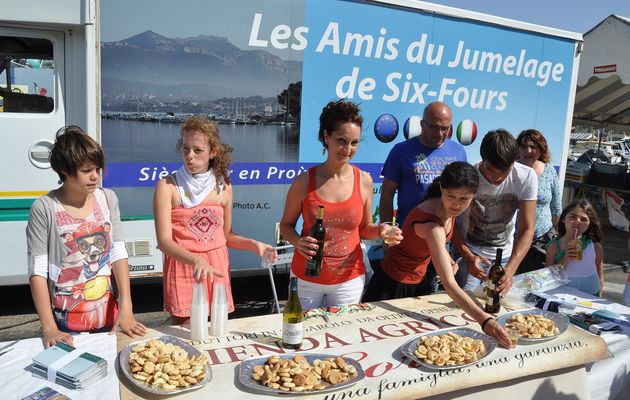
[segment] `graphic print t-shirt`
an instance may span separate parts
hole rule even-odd
[[[475,254],[482,255],[490,259],[494,259],[497,247],[503,248],[503,258],[509,257],[512,251],[516,216],[520,201],[536,200],[538,183],[534,170],[519,163],[515,163],[508,177],[498,185],[490,184],[479,171],[479,162],[475,166],[479,174],[479,187],[469,209],[458,218],[458,224],[465,237],[466,244]]]
[[[57,199],[54,191],[36,201],[32,207],[27,230],[27,238],[30,257],[46,254],[48,258],[48,278],[52,296],[53,314],[59,328],[68,331],[90,331],[111,326],[117,313],[116,300],[112,292],[111,275],[111,249],[115,237],[121,236],[119,214],[112,215],[107,203],[113,203],[117,211],[117,199],[111,191],[108,198],[104,190],[95,190],[94,195],[94,206],[91,214],[85,218],[78,218],[69,214]]]
[[[455,161],[467,161],[467,156],[463,146],[451,140],[446,140],[441,148],[426,147],[419,141],[418,136],[410,139],[395,145],[390,152],[383,166],[381,175],[388,179],[398,183],[397,202],[397,220],[401,227],[408,213],[424,199],[427,189],[436,177],[441,174],[445,166]]]

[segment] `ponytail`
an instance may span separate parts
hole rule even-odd
[[[441,188],[440,183],[442,180],[442,176],[437,176],[430,185],[427,190],[424,199],[421,201],[425,201],[433,198],[437,198],[441,197]]]

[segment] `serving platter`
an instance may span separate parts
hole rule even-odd
[[[499,324],[505,328],[507,321],[512,315],[519,314],[524,316],[529,315],[540,315],[552,321],[559,330],[558,335],[538,338],[531,338],[522,336],[519,338],[519,342],[541,342],[554,339],[563,334],[567,329],[569,325],[569,319],[566,315],[536,308],[531,308],[533,309],[519,310],[509,312],[501,315],[496,319]]]
[[[468,328],[461,328],[455,327],[442,329],[420,335],[408,341],[399,348],[402,354],[415,361],[422,366],[430,369],[441,370],[445,370],[456,369],[468,366],[473,365],[485,358],[493,352],[497,345],[497,343],[495,339],[481,332]],[[481,340],[484,344],[485,350],[478,354],[477,360],[465,363],[453,365],[439,365],[428,363],[424,360],[416,356],[415,351],[418,347],[418,343],[432,336],[444,335],[449,333],[453,333],[463,337],[468,337]]]
[[[258,365],[263,365],[272,356],[263,356],[243,360],[239,366],[238,377],[238,381],[244,386],[256,392],[260,393],[292,397],[298,395],[311,395],[331,392],[346,388],[355,384],[365,378],[364,372],[358,361],[344,357],[345,364],[354,366],[357,372],[356,376],[342,383],[333,385],[322,380],[322,384],[326,385],[325,388],[317,390],[307,390],[299,392],[293,391],[285,391],[268,387],[256,381],[252,378],[253,368]],[[274,357],[291,360],[298,354],[304,356],[309,364],[313,364],[316,359],[323,360],[331,357],[336,358],[337,356],[329,354],[313,353],[298,353],[294,354],[290,354],[274,355]]]
[[[129,364],[129,359],[133,348],[140,344],[146,344],[150,339],[160,340],[166,344],[170,343],[180,347],[188,353],[188,356],[199,356],[203,354],[193,346],[176,337],[168,335],[137,341],[129,344],[120,352],[119,359],[119,366],[123,373],[135,387],[152,394],[161,395],[174,395],[199,389],[205,386],[212,378],[211,368],[209,364],[205,364],[205,377],[201,382],[187,387],[179,388],[172,390],[164,390],[143,382],[136,380]]]

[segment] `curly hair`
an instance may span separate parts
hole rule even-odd
[[[318,139],[326,149],[326,145],[324,135],[326,133],[330,134],[339,128],[340,125],[346,123],[353,123],[362,128],[363,119],[360,114],[360,110],[357,104],[343,100],[331,101],[323,108],[319,118],[320,122],[320,126],[318,135]]]
[[[586,213],[589,218],[590,223],[587,229],[582,235],[596,242],[602,242],[603,234],[600,222],[596,211],[592,204],[587,199],[581,198],[573,201],[566,207],[564,209],[560,216],[558,226],[558,234],[560,238],[567,234],[564,222],[567,214],[576,208],[581,208]]]
[[[540,155],[538,160],[544,163],[547,163],[551,161],[551,156],[546,139],[543,134],[539,131],[535,129],[528,129],[521,132],[517,138],[517,143],[519,147],[523,145],[526,140],[530,140],[538,147],[540,151]]]
[[[90,163],[102,170],[104,167],[105,161],[103,149],[97,142],[79,127],[75,125],[71,125],[57,130],[55,141],[49,153],[51,167],[58,175],[62,183],[69,176],[76,177],[78,169],[86,164]]]
[[[204,117],[200,116],[193,116],[185,121],[181,126],[180,135],[176,147],[178,152],[182,152],[184,132],[200,132],[206,136],[210,150],[216,151],[216,156],[209,161],[209,169],[213,169],[217,182],[224,182],[230,185],[229,169],[232,159],[230,154],[233,150],[232,146],[222,143],[220,139],[218,125]]]

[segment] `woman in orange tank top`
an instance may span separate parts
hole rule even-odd
[[[399,245],[387,251],[380,266],[374,266],[374,274],[371,279],[365,297],[365,301],[373,301],[407,297],[420,295],[420,282],[424,279],[428,263],[432,261],[438,275],[447,293],[458,305],[463,310],[480,324],[484,332],[496,338],[501,345],[510,348],[510,340],[505,331],[494,319],[477,305],[456,282],[455,275],[457,264],[453,262],[446,249],[446,244],[453,235],[456,218],[469,208],[479,184],[478,172],[467,162],[453,162],[445,167],[441,175],[432,182],[423,201],[410,212],[406,218],[402,230],[404,239]]]
[[[372,223],[372,195],[373,183],[369,174],[360,170],[349,163],[357,150],[361,135],[362,121],[358,107],[353,103],[341,100],[328,103],[320,115],[320,127],[318,137],[328,155],[325,162],[310,169],[296,178],[288,192],[283,216],[280,225],[281,233],[295,248],[291,271],[298,278],[298,291],[302,307],[306,309],[360,302],[365,280],[365,268],[360,238],[371,239],[384,235],[386,228]],[[315,223],[317,206],[324,206],[325,212],[323,222],[326,232],[321,273],[319,277],[306,276],[306,261],[312,259],[318,249],[317,240],[309,235],[311,226]],[[301,234],[296,231],[296,222],[301,215],[304,220]],[[397,228],[397,242],[403,239]]]

